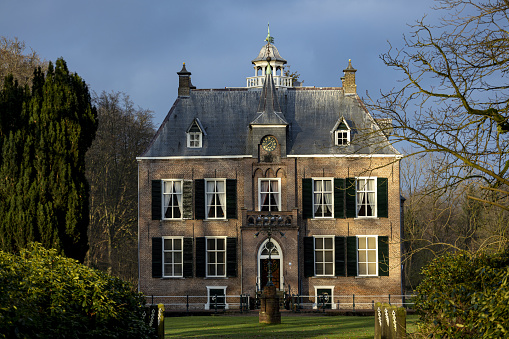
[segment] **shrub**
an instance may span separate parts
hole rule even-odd
[[[151,338],[153,332],[143,323],[144,297],[132,290],[130,285],[117,278],[111,277],[104,273],[79,264],[76,260],[57,255],[56,250],[46,250],[39,244],[34,243],[17,255],[0,251],[0,337],[11,338]]]
[[[433,260],[422,272],[425,277],[417,289],[416,307],[420,312],[420,333],[440,338],[492,338],[507,337],[509,329],[509,253],[507,252],[489,255],[485,253],[472,254],[465,252],[450,253]]]

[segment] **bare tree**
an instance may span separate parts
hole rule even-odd
[[[88,256],[88,264],[105,270],[124,279],[133,281],[137,279],[137,158],[146,148],[154,133],[151,111],[135,107],[128,95],[118,92],[102,93],[94,98],[98,113],[99,125],[96,137],[87,155],[87,176],[91,187],[90,210],[90,225],[89,230],[90,248]]]
[[[38,55],[34,50],[30,49],[30,51],[26,52],[26,47],[24,42],[15,38],[13,40],[0,35],[0,78],[2,82],[5,76],[12,74],[19,84],[23,85],[30,84],[33,77],[34,71],[37,67],[42,67],[43,74],[47,70],[48,62],[42,61]]]
[[[438,26],[428,25],[425,17],[414,25],[412,36],[404,38],[404,47],[398,50],[392,49],[381,57],[385,64],[402,72],[403,76],[401,86],[386,93],[371,105],[377,117],[392,120],[392,142],[410,143],[413,148],[409,155],[435,154],[435,187],[428,187],[434,191],[445,191],[450,188],[465,188],[469,199],[487,203],[509,211],[509,184],[508,133],[509,129],[508,112],[509,95],[507,75],[509,62],[509,0],[443,0],[437,2],[436,10],[445,12]],[[468,188],[473,183],[482,188],[472,195]]]

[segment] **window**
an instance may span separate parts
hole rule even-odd
[[[333,178],[329,179],[313,179],[313,207],[314,217],[317,218],[333,217]]]
[[[314,237],[315,242],[314,246],[315,250],[315,275],[320,276],[330,276],[334,275],[334,237]]]
[[[228,309],[228,305],[226,302],[226,290],[227,286],[207,286],[207,296],[208,294],[207,302],[205,305],[205,310]]]
[[[163,237],[163,277],[183,277],[183,238],[179,238]]]
[[[347,145],[350,143],[350,131],[348,130],[337,130],[335,133],[335,137],[336,145],[340,146]]]
[[[356,199],[357,217],[377,217],[376,199],[377,193],[376,186],[377,188],[377,182],[376,178],[357,178],[356,183]]]
[[[182,218],[182,180],[163,180],[163,213],[164,219],[178,219]]]
[[[358,266],[358,276],[374,276],[378,275],[378,264],[377,251],[378,253],[377,245],[378,241],[376,236],[357,236]]]
[[[206,219],[225,219],[226,200],[225,181],[224,179],[205,179]]]
[[[314,305],[313,303],[313,308],[316,309],[336,309],[336,304],[334,304],[334,295],[333,297],[334,286],[315,286],[315,293],[316,299]]]
[[[226,238],[206,238],[206,245],[207,271],[206,275],[209,277],[226,277]]]
[[[281,198],[280,189],[280,178],[270,179],[265,179],[259,178],[259,210],[264,211],[280,211]]]
[[[201,148],[202,146],[202,133],[200,132],[191,132],[187,133],[187,147],[192,148]]]

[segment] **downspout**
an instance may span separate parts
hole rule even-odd
[[[139,205],[140,203],[140,191],[139,193],[140,185],[140,177],[139,160],[138,163],[137,169],[138,175],[138,207],[137,215],[138,221],[138,245],[137,243],[138,249],[138,292],[140,292],[141,284],[140,286],[141,277],[140,266],[141,268],[140,261],[140,215],[139,211],[140,211]]]

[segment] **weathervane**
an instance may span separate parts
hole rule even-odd
[[[265,40],[265,42],[266,40],[268,44],[273,43],[274,43],[274,36],[273,38],[270,34],[270,25],[268,22],[268,34]]]

